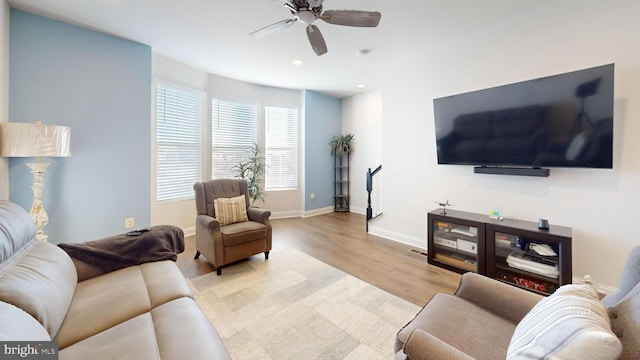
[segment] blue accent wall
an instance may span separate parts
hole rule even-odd
[[[329,143],[333,135],[341,134],[342,114],[342,100],[312,91],[305,91],[305,201],[305,211],[313,210],[333,206],[334,188],[334,170],[333,157],[330,153],[330,147]],[[310,199],[310,193],[315,193],[315,199]]]
[[[151,47],[17,10],[12,8],[10,16],[10,53],[9,120],[15,122],[31,122],[38,118],[44,123],[70,126],[72,156],[68,158],[48,158],[43,160],[51,163],[45,175],[44,205],[51,219],[45,231],[52,243],[86,241],[124,232],[124,218],[135,217],[136,227],[148,226],[150,222],[151,116]],[[12,158],[9,164],[10,186],[10,200],[29,210],[33,199],[31,184],[32,177],[25,163],[35,159]]]

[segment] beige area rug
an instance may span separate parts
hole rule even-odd
[[[355,360],[392,359],[395,334],[419,312],[419,307],[373,286],[294,249],[271,251],[269,260],[265,261],[263,256],[255,256],[245,262],[223,269],[222,277],[212,273],[191,279],[196,300],[207,315],[221,337],[233,359],[243,360],[324,359],[350,359]]]

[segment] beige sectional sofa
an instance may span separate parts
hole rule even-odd
[[[59,343],[59,359],[230,359],[218,335],[206,316],[194,301],[188,284],[173,261],[161,261],[132,266],[97,276],[78,282],[79,278],[86,278],[65,251],[50,243],[35,240],[36,229],[29,215],[18,205],[0,200],[0,341],[44,341],[53,340]]]

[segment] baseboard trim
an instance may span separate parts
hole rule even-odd
[[[325,214],[330,213],[334,211],[334,206],[330,206],[306,211],[294,211],[276,212],[272,212],[270,219],[298,217],[306,218]],[[349,211],[358,214],[363,215],[363,213],[353,208]]]
[[[310,210],[303,213],[302,217],[306,218],[329,213],[333,212],[334,208],[332,206],[328,206],[328,207]]]
[[[182,229],[184,234],[184,236],[190,236],[195,235],[195,226],[190,226],[192,227],[184,228]]]
[[[278,211],[276,212],[272,211],[271,214],[270,219],[288,218],[297,217],[301,217],[303,216],[303,212],[299,211]]]
[[[426,239],[415,237],[409,236],[405,234],[386,230],[373,226],[369,226],[369,234],[381,237],[390,240],[405,244],[422,249],[426,249]]]

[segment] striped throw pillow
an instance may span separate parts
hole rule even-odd
[[[555,293],[539,302],[522,320],[517,326],[511,340],[507,354],[507,360],[524,359],[587,359],[591,360],[602,359],[617,359],[621,353],[622,346],[619,340],[612,332],[607,311],[603,304],[599,301],[597,292],[592,286],[584,284],[569,284],[560,287]]]
[[[230,198],[219,198],[214,200],[214,205],[215,217],[220,223],[220,225],[226,225],[241,222],[248,221],[246,209],[246,202],[244,194],[239,196]]]

